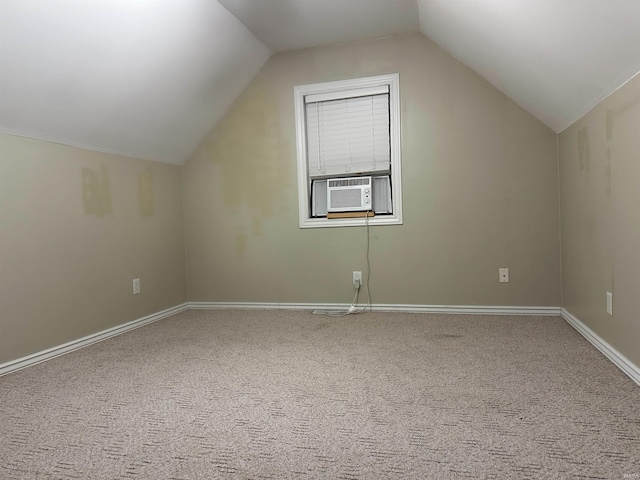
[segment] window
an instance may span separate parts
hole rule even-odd
[[[371,187],[370,196],[371,208],[376,214],[367,221],[372,225],[402,224],[400,137],[399,80],[397,74],[299,86],[294,88],[296,120],[300,228],[365,225],[364,218],[328,218],[327,213],[334,210],[330,194],[337,188],[351,185],[354,189]]]

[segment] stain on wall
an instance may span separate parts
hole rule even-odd
[[[611,196],[612,189],[611,182],[611,149],[607,147],[606,153],[604,170],[604,174],[606,183],[605,188],[605,195],[609,197]]]
[[[259,82],[251,85],[232,107],[229,113],[216,128],[206,142],[208,160],[220,168],[221,176],[215,185],[222,189],[223,204],[235,216],[238,228],[236,239],[236,249],[239,256],[246,250],[249,239],[249,232],[254,237],[262,236],[264,221],[282,211],[284,205],[290,205],[287,199],[293,185],[289,176],[290,167],[283,159],[292,158],[292,152],[286,150],[281,139],[281,128],[278,102],[272,95],[273,88]],[[250,215],[237,215],[244,210]]]
[[[278,194],[286,180],[282,174],[283,167],[282,162],[283,154],[280,147],[280,128],[277,102],[268,93],[266,86],[258,84],[248,89],[234,106],[229,114],[216,129],[207,146],[208,156],[211,161],[221,166],[225,179],[223,183],[223,197],[225,205],[229,207],[236,207],[243,204],[255,209],[262,218],[273,215]]]
[[[236,251],[241,258],[246,250],[247,244],[247,235],[244,227],[240,226],[236,228]]]
[[[591,160],[591,156],[588,127],[586,126],[579,130],[577,134],[578,150],[578,159],[580,166],[580,170],[586,173],[589,173],[590,162]]]
[[[100,218],[112,213],[111,192],[110,186],[109,171],[105,165],[101,165],[99,171],[86,167],[82,167],[82,184],[83,206],[85,215],[94,215]]]
[[[606,112],[605,118],[606,128],[606,140],[610,142],[613,138],[613,134],[615,121],[618,116],[636,108],[640,101],[640,96],[637,96],[624,104],[617,108],[609,109]]]
[[[261,236],[263,233],[263,223],[262,219],[258,217],[254,217],[253,220],[253,232],[254,236]]]
[[[148,167],[145,171],[139,174],[138,188],[139,194],[139,198],[140,212],[142,216],[154,216],[154,198],[153,175],[152,167]]]
[[[613,110],[607,110],[606,113],[606,140],[608,141],[612,139],[613,137],[613,126],[614,122],[615,114]]]

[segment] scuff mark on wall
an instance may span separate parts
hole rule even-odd
[[[138,188],[139,192],[139,198],[140,212],[142,216],[154,216],[154,198],[153,175],[152,167],[148,167],[145,171],[139,174]]]
[[[580,166],[580,170],[586,173],[589,173],[590,163],[591,157],[589,137],[588,127],[586,126],[579,130],[577,134],[578,152],[578,158]]]
[[[104,165],[100,165],[100,172],[87,167],[82,167],[82,190],[84,215],[94,215],[100,218],[106,215],[112,213],[112,209],[110,185],[109,173],[108,168]]]

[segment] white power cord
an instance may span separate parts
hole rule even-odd
[[[369,210],[365,216],[366,236],[366,253],[367,273],[366,280],[368,303],[369,311],[372,311],[372,307],[370,289],[370,278],[371,274],[370,261],[370,235],[368,219],[369,217]]]
[[[363,307],[358,309],[358,301],[361,284],[357,283],[355,294],[350,306],[348,307],[347,311],[335,310],[316,310],[311,313],[315,314],[333,316],[345,316],[351,314],[356,314],[365,312],[368,307],[370,312],[372,310],[371,297],[369,285],[370,281],[370,260],[369,256],[370,246],[370,236],[368,219],[370,211],[367,211],[365,216],[366,236],[367,241],[366,244],[366,257],[367,269],[366,280],[368,303]]]
[[[359,309],[357,307],[360,288],[360,282],[356,287],[356,292],[352,301],[352,303],[347,311],[351,314],[360,313]]]
[[[344,316],[355,313],[360,313],[357,308],[357,299],[359,294],[360,286],[356,287],[356,292],[353,299],[351,304],[347,311],[337,310],[316,310],[312,312],[314,314],[330,316]]]
[[[356,288],[356,293],[353,300],[351,305],[348,310],[348,313],[353,314],[362,313],[369,309],[369,311],[372,311],[371,301],[371,297],[369,285],[370,281],[370,258],[369,254],[370,248],[370,236],[368,219],[370,211],[367,211],[365,216],[366,234],[367,241],[366,244],[366,260],[367,264],[366,281],[367,293],[368,301],[366,305],[362,308],[358,308],[358,303],[359,293],[361,285],[359,282]]]

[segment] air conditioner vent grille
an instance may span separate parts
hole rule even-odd
[[[329,187],[343,187],[365,185],[370,185],[371,179],[370,177],[354,177],[356,178],[339,179],[335,179],[329,180]]]

